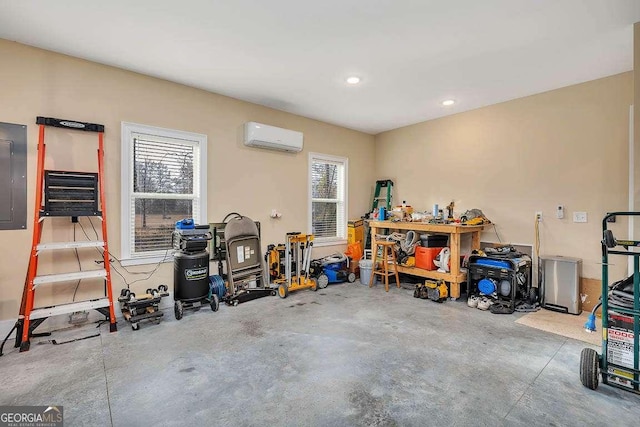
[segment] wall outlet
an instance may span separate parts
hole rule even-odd
[[[558,205],[556,209],[556,214],[558,219],[563,219],[564,217],[564,206],[562,205]]]
[[[587,212],[573,212],[573,222],[578,223],[586,223],[588,222],[587,217]]]
[[[536,211],[535,214],[535,218],[536,218],[538,222],[542,222],[543,218],[543,214],[542,211]]]
[[[270,217],[275,219],[280,218],[281,218],[282,214],[276,209],[272,209],[270,216]]]

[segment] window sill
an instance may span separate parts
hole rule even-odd
[[[315,239],[314,242],[314,247],[336,246],[341,245],[346,245],[348,240],[344,239]]]
[[[168,254],[165,256],[160,256],[146,257],[123,259],[120,262],[120,264],[125,267],[131,266],[155,264],[167,262],[172,262],[173,258],[172,254]]]

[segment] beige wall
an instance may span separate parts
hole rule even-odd
[[[600,220],[607,210],[626,210],[627,200],[629,105],[633,104],[633,73],[627,73],[411,126],[373,136],[153,78],[0,40],[0,94],[0,121],[27,124],[29,144],[28,183],[29,230],[0,232],[0,320],[16,318],[27,265],[31,237],[37,132],[35,116],[40,115],[103,123],[106,127],[107,193],[111,250],[118,257],[120,253],[120,121],[127,121],[207,134],[209,141],[209,178],[208,220],[219,221],[230,211],[237,211],[262,222],[263,244],[281,241],[285,231],[306,230],[307,206],[307,152],[312,151],[349,157],[349,215],[356,218],[368,209],[374,180],[391,177],[396,185],[395,201],[405,200],[417,209],[429,209],[435,202],[443,206],[455,199],[457,213],[478,206],[493,220],[503,241],[533,244],[533,212],[543,210],[541,253],[581,257],[584,261],[583,276],[600,278],[599,252]],[[83,170],[94,166],[94,139],[87,134],[53,130],[47,135],[48,151],[47,165],[51,168]],[[305,151],[295,155],[243,147],[241,140],[243,122],[256,121],[305,132]],[[172,264],[163,264],[150,281],[143,275],[124,274],[128,281],[142,279],[131,287],[137,292],[162,283],[172,284]],[[48,220],[43,240],[65,241],[74,238],[67,219]],[[55,259],[44,256],[42,271],[54,272],[75,270],[74,254],[57,254]],[[68,302],[75,285],[59,285],[55,297],[49,287],[38,291],[38,304]],[[588,211],[588,224],[572,223],[573,211]],[[90,285],[81,284],[77,299],[93,296]],[[97,253],[83,254],[83,268],[91,268]],[[555,219],[555,205],[565,205],[565,219]],[[268,218],[273,207],[284,214],[280,221]],[[626,223],[615,223],[616,234],[626,234]],[[123,285],[122,279],[114,273],[114,287],[117,292]],[[488,241],[497,240],[491,228],[482,238]],[[132,271],[150,271],[153,266],[128,267]],[[625,267],[619,264],[613,270],[622,275]],[[318,250],[318,255],[337,249],[331,247]],[[78,227],[79,239],[84,237]]]
[[[208,216],[210,221],[221,221],[228,212],[236,211],[262,222],[263,244],[282,242],[287,231],[307,231],[307,167],[309,151],[349,157],[349,215],[359,217],[368,209],[374,180],[374,140],[373,136],[161,80],[5,41],[0,39],[0,68],[0,121],[28,125],[28,231],[0,231],[0,320],[16,318],[28,262],[34,199],[37,134],[35,119],[38,115],[101,123],[105,125],[107,198],[110,247],[115,256],[120,256],[120,122],[125,121],[207,134],[208,138]],[[47,168],[80,170],[95,169],[95,135],[55,129],[47,133]],[[289,154],[245,147],[242,143],[242,124],[249,120],[304,132],[305,146],[303,153]],[[58,253],[55,258],[41,256],[42,272],[77,271],[75,255]],[[43,286],[38,292],[37,304],[69,302],[76,284],[56,286],[56,296],[52,295],[52,286]],[[46,220],[44,240],[64,241],[73,239],[69,219]],[[152,279],[135,283],[132,288],[138,292],[161,283],[172,284],[172,263],[162,265]],[[94,260],[100,258],[96,252],[89,252],[82,256],[83,269],[95,268]],[[82,282],[77,300],[96,295],[95,287]],[[118,292],[123,286],[123,280],[114,273],[114,289]],[[278,221],[268,217],[274,207],[284,214]],[[150,271],[154,266],[129,267],[129,271]],[[146,275],[131,275],[124,273],[128,280],[145,279]],[[318,250],[316,254],[327,253],[340,248],[331,247]],[[89,223],[83,220],[88,233],[92,233]],[[78,240],[85,237],[77,228]]]
[[[503,242],[532,244],[534,240],[534,211],[543,211],[540,253],[579,257],[583,259],[583,277],[599,278],[601,273],[600,258],[601,221],[607,211],[626,210],[628,202],[628,147],[629,107],[633,102],[633,72],[602,79],[390,131],[376,136],[376,169],[379,178],[392,178],[398,190],[396,200],[405,200],[417,209],[429,209],[435,202],[442,206],[454,199],[458,213],[470,208],[480,208],[494,223]],[[572,223],[573,211],[587,211],[588,223]],[[620,221],[612,226],[617,236],[626,236],[627,225]],[[554,209],[560,204],[565,205],[565,219],[557,219]],[[497,241],[492,227],[482,235],[485,241]],[[623,275],[625,265],[616,265],[614,274]]]

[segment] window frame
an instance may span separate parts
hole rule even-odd
[[[338,181],[338,194],[342,188],[343,224],[339,224],[336,219],[338,234],[334,237],[314,237],[314,246],[320,247],[325,246],[347,244],[348,202],[348,158],[344,157],[313,152],[309,152],[308,157],[308,231],[311,235],[313,231],[312,215],[313,211],[313,203],[315,200],[313,197],[313,187],[312,166],[314,162],[328,162],[341,164],[343,168],[343,181],[342,185]],[[340,207],[338,200],[337,212]]]
[[[143,253],[133,253],[133,234],[132,229],[135,225],[132,221],[131,211],[134,205],[133,200],[133,134],[138,133],[171,139],[183,140],[187,144],[196,147],[194,151],[194,164],[197,160],[199,172],[198,182],[194,182],[194,195],[197,195],[199,210],[192,213],[197,223],[207,224],[207,135],[128,122],[121,122],[121,262],[123,266],[149,264],[172,261],[172,257],[168,257],[166,250]]]

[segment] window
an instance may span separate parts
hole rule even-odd
[[[206,168],[207,160],[206,151],[207,139],[205,135],[122,122],[122,259],[127,265],[156,262],[165,260],[171,247],[171,237],[176,221],[186,218],[194,218],[196,223],[206,223]]]
[[[347,177],[348,159],[344,158],[314,153],[309,153],[309,183],[310,187],[309,228],[314,235],[316,242],[331,244],[342,243],[346,241],[347,193]]]

